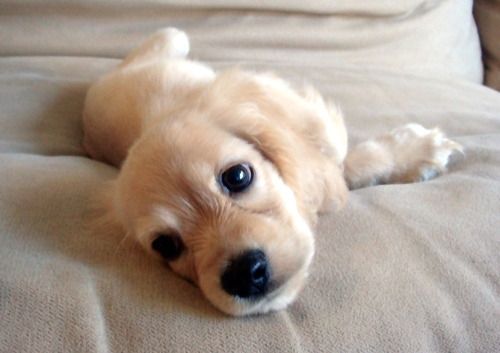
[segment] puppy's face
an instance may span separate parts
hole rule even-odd
[[[209,300],[222,311],[235,315],[262,313],[283,308],[293,300],[303,285],[314,253],[314,241],[311,229],[318,210],[326,200],[342,201],[348,192],[337,161],[336,152],[345,150],[345,138],[338,139],[340,146],[332,145],[321,122],[327,111],[323,101],[317,98],[305,99],[291,91],[285,83],[271,78],[258,79],[231,73],[220,77],[188,114],[179,119],[173,118],[155,125],[144,133],[130,150],[114,189],[113,213],[127,233],[132,234],[151,254],[167,262],[172,270],[198,285]],[[340,118],[336,131],[346,131]]]
[[[135,144],[122,168],[115,190],[115,210],[120,222],[151,254],[166,261],[174,271],[198,285],[206,296],[216,307],[229,314],[238,315],[261,312],[283,308],[293,300],[303,284],[314,250],[313,238],[310,227],[300,212],[294,192],[283,180],[275,166],[250,143],[213,125],[187,121],[170,123],[148,132]]]

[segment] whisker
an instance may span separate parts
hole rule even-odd
[[[115,259],[118,252],[120,248],[126,241],[129,237],[131,233],[130,232],[126,232],[120,241],[117,245],[113,253],[111,258],[114,259]]]

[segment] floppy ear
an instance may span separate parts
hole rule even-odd
[[[300,148],[297,144],[293,135],[290,131],[282,127],[278,126],[261,114],[254,112],[251,119],[245,125],[241,124],[229,127],[231,133],[253,145],[265,158],[274,164],[283,179],[290,187],[294,188],[298,186],[298,179],[300,176],[300,154],[297,153]]]
[[[323,155],[314,146],[310,146],[304,136],[262,115],[252,115],[251,123],[234,125],[230,127],[232,133],[253,145],[265,158],[273,163],[284,181],[294,192],[304,212],[310,215],[310,219],[315,219],[317,211],[342,207],[347,197],[348,190],[341,170],[333,158]]]
[[[347,194],[347,188],[337,160],[336,151],[323,139],[325,126],[322,122],[323,117],[318,117],[315,107],[311,107],[312,102],[297,94],[284,82],[271,76],[257,77],[246,75],[241,76],[233,73],[230,81],[226,84],[220,83],[217,94],[226,98],[219,110],[219,126],[255,146],[265,158],[273,163],[284,181],[294,192],[303,210],[312,216],[330,200],[337,205],[343,204]]]

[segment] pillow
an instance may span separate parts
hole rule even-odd
[[[377,0],[340,0],[336,1],[318,0],[278,0],[274,1],[258,0],[106,0],[100,1],[78,0],[31,0],[22,2],[10,1],[1,6],[0,55],[59,55],[100,56],[120,58],[152,32],[164,26],[179,26],[191,35],[195,57],[207,61],[222,62],[230,64],[260,61],[280,65],[290,63],[327,68],[336,67],[370,71],[377,70],[395,71],[433,78],[459,78],[481,83],[483,78],[480,45],[472,12],[472,0]]]
[[[497,90],[500,90],[500,0],[475,0],[474,13],[478,24],[481,41],[483,48],[483,55],[485,66],[485,84]]]

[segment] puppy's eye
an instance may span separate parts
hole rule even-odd
[[[168,234],[158,234],[156,239],[152,242],[152,246],[153,250],[157,251],[162,257],[169,261],[174,260],[179,257],[184,249],[184,245],[181,239],[178,235]]]
[[[238,193],[243,191],[248,188],[251,184],[253,180],[253,170],[249,164],[245,163],[240,163],[242,164],[237,164],[230,167],[221,174],[221,180],[222,186],[230,192],[234,193]]]

